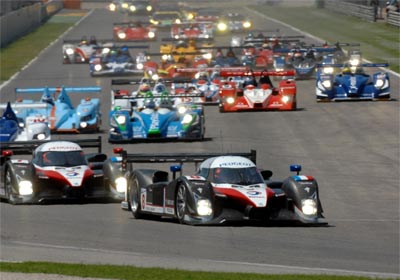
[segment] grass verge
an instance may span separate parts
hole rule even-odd
[[[388,24],[384,22],[369,22],[353,17],[331,12],[325,9],[321,9],[310,7],[277,7],[263,5],[265,6],[250,6],[250,8],[270,17],[286,23],[329,42],[333,43],[337,42],[360,43],[363,57],[373,62],[389,62],[390,69],[398,73],[400,72],[400,50],[400,37],[399,28]]]
[[[255,280],[363,280],[372,279],[367,277],[347,276],[311,275],[267,275],[243,273],[226,273],[212,272],[188,271],[173,269],[149,268],[140,268],[132,266],[100,265],[72,264],[41,262],[30,262],[18,263],[0,262],[0,271],[6,272],[40,273],[57,274],[82,277],[88,277],[131,280],[157,280],[161,279],[166,280],[246,280],[250,279]]]

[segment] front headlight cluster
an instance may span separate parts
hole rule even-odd
[[[33,193],[33,189],[32,184],[31,182],[26,180],[21,180],[18,185],[19,189],[19,194],[22,195],[31,195]]]
[[[126,39],[126,33],[123,31],[119,31],[117,34],[118,38],[122,40],[125,39]]]
[[[74,49],[72,48],[67,48],[65,51],[68,56],[69,54],[69,56],[74,54]]]
[[[151,12],[153,8],[151,7],[153,6],[148,5],[146,8],[147,11],[150,12]]]
[[[228,97],[226,100],[227,103],[229,104],[233,104],[235,102],[235,98],[233,97]]]
[[[136,11],[136,7],[133,5],[132,4],[129,8],[131,12],[135,12]]]
[[[291,100],[291,97],[287,95],[284,95],[282,98],[282,102],[286,104],[287,103]]]
[[[98,72],[102,70],[102,68],[103,68],[101,64],[97,64],[94,66],[94,70]]]
[[[210,200],[206,199],[200,199],[202,200],[198,200],[196,204],[197,210],[198,215],[203,216],[207,216],[211,215],[213,211],[212,210],[212,205]]]
[[[315,200],[311,199],[305,199],[301,201],[302,205],[302,212],[306,215],[316,215],[317,213],[317,204]]]
[[[334,70],[334,68],[332,67],[323,67],[323,73],[326,74],[333,74]]]
[[[155,32],[151,31],[149,32],[148,33],[148,38],[155,38]]]
[[[192,114],[188,114],[184,115],[184,116],[181,122],[184,125],[189,124],[193,121],[194,117]]]
[[[332,88],[332,82],[329,80],[324,80],[322,81],[321,82],[322,86],[326,89],[328,89],[328,90]]]
[[[115,10],[116,12],[117,6],[117,5],[113,3],[112,2],[109,6],[109,10],[114,12]]]
[[[226,31],[228,27],[226,23],[225,22],[222,22],[218,23],[217,27],[219,31]]]
[[[117,192],[124,193],[126,192],[127,186],[127,182],[126,178],[122,177],[117,177],[119,178],[115,179],[115,185]]]
[[[246,28],[246,29],[251,27],[251,22],[250,21],[246,21],[243,23],[243,27]]]

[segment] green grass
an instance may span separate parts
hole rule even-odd
[[[1,83],[7,80],[24,66],[32,60],[35,56],[74,24],[70,23],[46,23],[31,33],[21,38],[4,48],[0,48],[0,81]]]
[[[134,280],[138,279],[143,280],[161,279],[166,280],[247,280],[335,280],[363,280],[372,279],[367,277],[345,276],[309,275],[268,275],[241,273],[222,273],[212,272],[186,271],[174,269],[148,268],[140,268],[132,266],[100,265],[69,264],[42,262],[32,262],[18,263],[0,262],[0,271],[32,273],[42,273],[59,274],[72,276],[101,278],[118,279]]]
[[[360,43],[363,57],[373,62],[390,62],[390,69],[396,72],[400,73],[400,50],[400,37],[399,28],[390,25],[384,22],[378,22],[374,23],[365,21],[352,17],[332,12],[325,9],[321,9],[310,7],[290,7],[252,6],[251,8],[270,17],[286,23],[320,38],[332,43],[337,42]]]

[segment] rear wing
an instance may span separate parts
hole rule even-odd
[[[93,48],[98,49],[116,49],[116,50],[124,48],[131,49],[147,49],[151,47],[148,45],[134,45],[118,44],[119,45],[114,44],[111,46],[96,46]]]
[[[24,103],[20,102],[22,103],[14,102],[16,103],[10,103],[10,105],[13,110],[28,109],[45,109],[49,106],[47,104],[42,102]],[[6,103],[2,103],[1,105],[0,103],[0,109],[3,110],[7,108],[7,104]]]
[[[151,22],[147,21],[126,21],[124,22],[114,22],[113,25],[116,26],[127,26],[131,25],[139,27],[141,26],[145,26],[145,27],[153,25]]]
[[[82,43],[83,39],[64,39],[63,42],[65,44],[75,44]],[[100,43],[112,43],[115,41],[111,38],[109,39],[95,39],[95,40],[97,44]],[[90,45],[90,39],[88,39],[89,43]]]
[[[51,87],[31,88],[16,88],[15,91],[17,93],[29,94],[44,93],[60,93],[64,91],[67,93],[100,93],[102,90],[102,88],[93,86],[94,87]]]
[[[31,154],[39,145],[49,142],[56,142],[62,140],[55,140],[45,141],[36,140],[32,141],[27,141],[9,142],[5,142],[1,143],[0,148],[1,154],[4,151],[9,150],[13,152],[13,154],[20,154],[18,155]],[[66,140],[73,142],[77,144],[82,148],[97,148],[99,154],[102,152],[102,139],[100,135],[96,138],[90,139],[86,139]]]
[[[247,71],[250,69],[247,67],[243,66],[240,66],[236,67],[223,67],[217,68],[213,67],[199,68],[178,68],[174,70],[178,73],[196,73],[201,72],[224,71]]]
[[[386,68],[389,67],[389,63],[365,63],[357,65],[357,67],[382,67]],[[317,67],[335,67],[339,68],[344,67],[351,67],[351,65],[345,64],[317,64]]]
[[[224,77],[237,76],[243,77],[250,76],[248,77],[257,76],[295,76],[295,70],[287,70],[285,71],[221,71],[220,75]]]
[[[193,163],[197,164],[202,162],[209,158],[221,156],[239,156],[248,158],[256,164],[256,150],[252,150],[246,153],[244,152],[240,153],[176,153],[154,154],[137,154],[129,153],[125,150],[121,148],[114,148],[114,153],[119,154],[122,158],[122,164],[123,172],[125,172],[127,167],[127,163],[178,163],[182,165],[184,163]]]
[[[155,81],[149,79],[145,81],[142,80],[144,79],[112,79],[111,84],[112,85],[136,85],[144,83],[153,84],[155,84],[154,85],[158,83],[155,79]],[[163,79],[163,84],[182,83],[188,83],[192,82],[192,80],[185,78],[184,79],[180,78],[176,78],[172,79]]]

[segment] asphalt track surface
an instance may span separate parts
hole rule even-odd
[[[73,86],[101,86],[103,122],[102,131],[104,152],[111,155],[113,146],[123,146],[130,152],[246,152],[252,149],[257,149],[257,163],[262,168],[273,170],[275,179],[288,177],[290,163],[303,164],[303,174],[315,176],[319,184],[321,199],[329,227],[299,227],[288,225],[261,226],[249,224],[197,227],[181,225],[171,220],[135,220],[129,212],[122,211],[118,203],[102,204],[98,203],[12,206],[6,203],[0,203],[1,230],[0,261],[49,261],[111,264],[174,268],[193,270],[268,273],[291,273],[356,275],[376,277],[399,278],[399,78],[391,75],[392,102],[359,102],[315,103],[315,81],[298,81],[298,110],[294,112],[219,113],[217,107],[206,106],[206,140],[202,142],[148,143],[113,145],[107,143],[108,122],[107,117],[110,106],[110,78],[90,78],[88,65],[62,65],[62,40],[58,40],[1,90],[0,102],[14,98],[14,87]],[[99,38],[111,38],[111,23],[123,20],[125,16],[102,9],[95,9],[63,38],[76,39],[84,35],[95,35]],[[289,35],[295,35],[295,31],[254,13],[254,18],[260,27],[277,28]],[[77,139],[93,137],[98,135],[55,135],[52,139]],[[227,44],[227,36],[218,39],[216,44]],[[151,50],[158,51],[158,43],[151,43]],[[193,167],[187,166],[184,172],[191,173]],[[236,9],[231,4],[226,10]],[[169,166],[159,166],[166,171]]]

